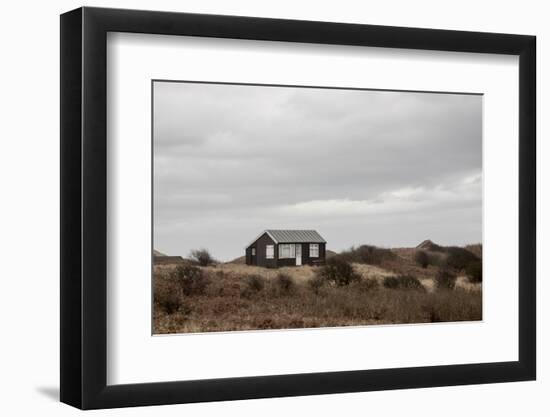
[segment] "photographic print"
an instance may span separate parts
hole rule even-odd
[[[152,85],[153,217],[153,334],[264,330],[445,322],[475,321],[482,320],[482,95],[477,94],[153,80]]]

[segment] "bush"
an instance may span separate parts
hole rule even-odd
[[[481,261],[477,261],[469,264],[466,268],[466,274],[470,283],[478,283],[482,282],[482,263]]]
[[[241,289],[241,296],[248,298],[258,293],[264,289],[265,285],[265,279],[261,276],[256,274],[247,276],[244,282],[244,288]]]
[[[356,285],[357,290],[361,292],[369,292],[377,290],[379,287],[379,283],[377,279],[375,278],[367,278],[359,281]]]
[[[315,276],[308,281],[308,285],[311,290],[316,294],[320,294],[319,293],[326,282],[324,277],[320,274],[316,274]]]
[[[395,276],[384,277],[383,285],[385,288],[392,289],[418,290],[424,290],[424,288],[420,281],[415,277],[411,275],[399,275]]]
[[[360,277],[354,270],[351,264],[337,257],[334,257],[327,260],[326,265],[323,266],[320,271],[320,275],[328,282],[332,283],[338,286],[346,286],[355,281],[359,281]]]
[[[179,309],[181,302],[180,298],[177,291],[167,285],[155,285],[154,296],[154,303],[167,314],[171,314],[175,313]]]
[[[455,274],[450,271],[446,269],[440,269],[436,275],[435,280],[436,288],[439,289],[453,290],[455,287],[457,278]]]
[[[399,288],[399,280],[397,276],[388,276],[390,277],[385,277],[383,281],[383,286],[386,288],[391,289],[395,289]]]
[[[189,256],[201,266],[207,266],[212,264],[215,263],[215,260],[211,255],[207,249],[201,248],[202,249],[198,249],[192,250]]]
[[[295,284],[293,279],[288,274],[280,273],[276,276],[275,280],[275,284],[278,289],[280,293],[287,294],[293,291],[295,287]]]
[[[362,263],[374,265],[380,265],[384,261],[395,259],[396,255],[391,250],[380,248],[370,245],[362,245],[357,248],[353,247],[348,250],[341,253],[338,257],[344,261]]]
[[[417,250],[414,255],[414,261],[418,264],[423,268],[427,268],[430,262],[430,260],[428,254],[423,250]]]
[[[204,293],[205,289],[208,284],[208,280],[200,268],[190,265],[178,265],[171,274],[171,280],[179,287],[183,294],[187,296],[194,295],[199,295]]]
[[[249,276],[248,276],[246,281],[247,287],[254,291],[258,292],[262,290],[265,286],[265,281],[263,277],[259,275],[251,275]]]
[[[447,254],[446,265],[449,267],[459,271],[464,269],[470,264],[474,262],[479,261],[478,257],[468,250],[458,247],[447,247]]]

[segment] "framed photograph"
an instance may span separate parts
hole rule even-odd
[[[534,380],[536,375],[536,254],[535,36],[225,16],[94,8],[85,7],[61,15],[61,401],[82,409],[105,408]]]

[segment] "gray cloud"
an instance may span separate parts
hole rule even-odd
[[[154,241],[156,248],[167,253],[185,255],[194,247],[206,246],[219,258],[225,260],[242,255],[244,246],[264,228],[315,228],[327,239],[329,248],[340,250],[353,244],[368,243],[389,246],[413,245],[427,237],[447,245],[481,241],[481,171],[482,97],[471,95],[393,92],[185,83],[156,82],[154,88]]]

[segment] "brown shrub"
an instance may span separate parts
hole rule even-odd
[[[183,294],[187,296],[203,294],[208,283],[208,280],[206,276],[200,268],[190,265],[179,265],[171,272],[170,278],[181,290]]]
[[[482,282],[482,261],[477,261],[470,263],[466,268],[466,274],[470,283],[478,283]]]
[[[442,268],[438,272],[435,278],[435,282],[437,290],[453,290],[456,284],[457,276],[449,270]]]
[[[385,288],[392,289],[417,290],[425,290],[423,286],[419,280],[415,277],[411,275],[397,275],[395,276],[385,277],[383,281],[383,285]]]
[[[200,248],[202,249],[196,249],[191,251],[189,257],[196,262],[201,266],[207,266],[215,263],[216,261],[215,260],[208,250],[204,248]]]
[[[379,281],[375,278],[364,278],[366,279],[362,279],[355,284],[354,283],[354,288],[358,290],[357,291],[365,293],[371,292],[377,290],[380,286]]]
[[[167,314],[172,314],[176,312],[180,307],[181,302],[181,298],[177,289],[165,284],[166,285],[155,285],[154,290],[154,302],[156,306],[162,310]]]
[[[324,277],[319,274],[317,274],[312,278],[308,281],[308,285],[311,290],[316,294],[319,294],[321,290],[326,283]]]
[[[430,262],[430,260],[428,254],[423,250],[417,250],[414,255],[414,259],[416,263],[420,265],[423,268],[427,268]]]
[[[244,298],[249,298],[260,292],[264,289],[266,280],[262,276],[255,274],[249,275],[244,279],[244,286],[241,290],[241,296],[246,297]]]
[[[459,271],[463,270],[471,263],[479,260],[479,258],[473,253],[466,249],[458,247],[447,247],[446,250],[447,254],[446,263],[447,267]]]
[[[357,281],[361,278],[354,270],[352,265],[348,262],[338,257],[333,257],[326,261],[326,264],[320,269],[319,273],[326,281],[334,284],[337,286],[346,286],[353,282]]]
[[[275,279],[275,285],[278,290],[279,294],[288,294],[292,293],[295,289],[296,285],[293,279],[288,274],[282,273],[278,273]]]
[[[396,258],[396,255],[389,249],[385,249],[370,245],[362,245],[358,247],[353,247],[337,256],[341,259],[350,262],[364,263],[374,265],[379,265],[386,261],[390,261]]]

